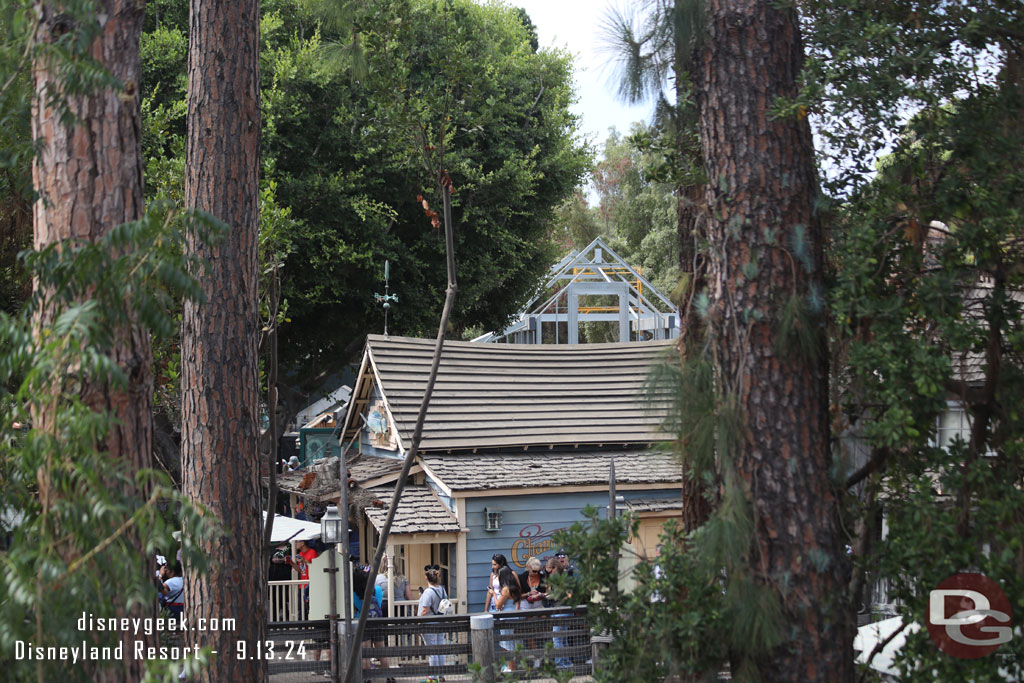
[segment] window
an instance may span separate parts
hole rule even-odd
[[[938,416],[936,422],[936,433],[932,443],[936,447],[947,449],[951,446],[958,436],[966,443],[969,443],[971,436],[971,419],[960,402],[950,402],[947,406],[947,410]],[[995,452],[987,448],[983,455],[988,456],[994,456]]]

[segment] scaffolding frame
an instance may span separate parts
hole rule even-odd
[[[551,268],[547,279],[535,297],[517,315],[516,320],[502,331],[487,333],[471,341],[483,343],[515,343],[542,344],[544,323],[554,323],[555,343],[579,344],[579,324],[583,322],[618,322],[618,341],[625,342],[648,335],[653,340],[676,338],[679,334],[679,318],[675,305],[604,242],[599,236],[582,250],[573,250]],[[580,296],[614,296],[617,300],[616,305],[579,305]],[[560,340],[559,325],[562,321],[567,324],[568,332],[565,342]]]

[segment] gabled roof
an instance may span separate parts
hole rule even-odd
[[[393,459],[358,455],[347,460],[347,475],[361,485],[364,485],[372,480],[387,478],[400,472],[403,466],[403,461],[399,459]]]
[[[445,342],[438,376],[424,428],[420,452],[490,450],[513,447],[645,444],[671,438],[660,430],[661,410],[654,412],[645,399],[645,384],[651,369],[661,361],[674,341],[638,343],[567,345],[512,345]],[[377,382],[404,451],[410,448],[417,413],[428,379],[435,342],[431,340],[370,335],[367,342],[363,365],[346,420],[344,442],[350,441],[361,424],[359,416],[369,402],[371,383]]]
[[[307,424],[316,419],[325,413],[337,408],[345,406],[351,397],[352,391],[351,387],[345,386],[341,386],[298,412],[294,420],[296,428],[309,427],[313,427],[317,426]]]

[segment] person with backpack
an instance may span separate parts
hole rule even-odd
[[[353,563],[352,570],[353,610],[353,617],[359,619],[363,604],[362,600],[369,579],[368,570],[357,563],[355,558],[350,558]],[[383,614],[381,606],[383,602],[383,591],[379,585],[375,585],[368,609],[368,618],[381,618]],[[371,648],[385,648],[385,641],[381,636],[365,637],[363,643],[369,642]],[[389,668],[388,658],[380,657],[381,667]],[[370,632],[369,627],[365,633]]]
[[[428,586],[423,592],[419,601],[419,616],[446,615],[454,612],[453,606],[444,587],[440,585],[440,565],[426,565],[424,569]],[[443,644],[445,639],[445,633],[424,633],[423,638],[426,645],[430,646]],[[429,666],[444,666],[446,658],[442,655],[429,655]]]
[[[369,577],[366,569],[359,565],[355,564],[352,571],[353,587],[353,599],[354,617],[359,618],[363,602],[363,597]],[[383,591],[381,587],[375,584],[369,608],[368,618],[379,618],[383,616],[381,605],[383,601]]]

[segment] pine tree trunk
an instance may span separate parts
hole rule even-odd
[[[752,504],[756,535],[749,570],[757,582],[778,592],[786,624],[783,643],[757,663],[761,674],[769,681],[852,681],[852,642],[853,633],[845,598],[845,563],[837,503],[828,483],[829,447],[827,355],[823,335],[818,335],[818,354],[776,349],[782,308],[791,295],[806,304],[810,290],[821,285],[822,268],[820,228],[813,208],[818,189],[808,121],[773,117],[769,111],[778,96],[794,95],[803,53],[795,14],[768,0],[707,0],[708,30],[695,73],[703,153],[708,174],[710,332],[719,391],[737,401],[746,426],[734,464]],[[820,310],[811,318],[816,326],[821,324]]]
[[[210,571],[203,577],[186,570],[186,610],[196,626],[198,618],[235,618],[236,631],[196,631],[189,634],[200,646],[208,645],[220,654],[201,680],[214,681],[265,681],[267,669],[262,661],[236,658],[235,642],[245,641],[251,654],[265,637],[267,574],[262,546],[261,494],[259,485],[257,351],[258,328],[257,283],[258,188],[260,113],[258,58],[259,0],[191,0],[186,158],[186,205],[211,213],[228,225],[223,241],[212,247],[193,242],[189,248],[209,261],[200,281],[207,300],[202,304],[186,303],[183,314],[182,353],[182,462],[184,491],[191,499],[208,507],[225,523],[231,536],[213,540],[203,549],[210,562]]]
[[[679,345],[681,362],[685,365],[692,350],[701,344],[705,333],[703,321],[693,304],[694,294],[706,289],[706,261],[698,246],[703,237],[705,220],[704,201],[705,187],[698,184],[676,186],[678,263],[681,276],[687,279],[686,286],[681,289],[678,307],[680,332]],[[689,74],[681,66],[688,63],[687,53],[691,47],[677,27],[674,32],[675,96],[676,106],[674,128],[676,152],[679,163],[690,162],[693,152],[687,141],[692,132],[690,125],[693,115],[688,98],[692,85]],[[693,476],[684,458],[681,490],[682,502],[681,519],[684,529],[688,531],[696,529],[708,520],[711,510],[706,494],[706,487],[700,479]],[[676,14],[680,9],[675,5],[672,15],[674,21],[678,21]]]
[[[53,63],[40,58],[33,66],[35,94],[32,109],[32,136],[41,144],[33,163],[33,183],[38,194],[33,215],[33,245],[36,250],[62,240],[95,241],[118,225],[141,218],[144,210],[140,142],[141,120],[138,86],[141,71],[139,49],[143,18],[143,5],[133,0],[102,0],[99,20],[100,32],[90,53],[123,84],[124,89],[105,88],[86,94],[64,95],[64,103],[76,120],[72,126],[61,122],[59,113],[49,106],[48,92],[64,92],[64,75],[52,70]],[[128,387],[116,390],[105,383],[86,382],[81,389],[83,399],[90,408],[114,415],[117,420],[103,446],[112,458],[129,461],[131,472],[152,467],[152,408],[153,384],[151,352],[148,333],[136,325],[115,331],[111,355],[128,377]],[[53,42],[74,28],[56,3],[38,1],[33,5],[41,23],[35,40],[42,44]],[[120,666],[88,673],[94,680],[141,680],[144,662],[126,657]],[[128,533],[129,541],[138,549],[136,562],[119,571],[152,572],[140,540]],[[53,414],[33,415],[34,428],[44,431],[60,429]],[[138,617],[153,616],[154,607],[137,606],[125,616]],[[125,652],[133,651],[133,640],[148,640],[129,631],[123,634]],[[148,491],[124,491],[125,495],[144,499]],[[55,311],[41,310],[37,322],[45,322]]]

